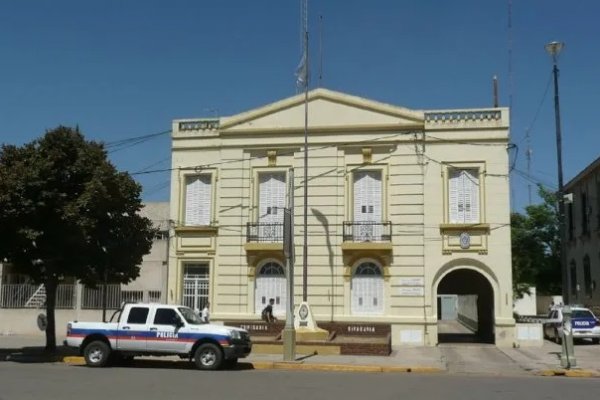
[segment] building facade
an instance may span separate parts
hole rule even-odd
[[[459,110],[412,110],[318,88],[308,93],[307,297],[317,321],[388,323],[392,328],[392,345],[435,345],[438,341],[438,321],[448,300],[462,295],[458,318],[488,341],[511,346],[514,338],[509,215],[508,110],[504,108]],[[288,195],[293,191],[295,236],[294,303],[299,304],[303,296],[304,146],[305,97],[300,95],[230,117],[177,120],[173,121],[172,150],[171,219],[175,226],[169,257],[168,301],[198,308],[210,300],[213,320],[259,320],[261,310],[272,297],[276,315],[283,316],[286,308],[286,272],[283,250],[283,217]]]
[[[568,276],[568,296],[570,304],[584,304],[600,312],[600,292],[596,286],[600,280],[600,158],[598,158],[564,186],[564,191],[567,195],[565,207],[566,241],[566,257]]]

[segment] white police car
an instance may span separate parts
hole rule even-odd
[[[594,344],[600,343],[600,320],[594,315],[592,311],[584,307],[578,306],[571,306],[571,327],[574,339],[591,339]],[[554,307],[549,313],[547,321],[543,323],[544,329],[544,334],[547,338],[551,339],[560,344],[563,337],[563,307]]]

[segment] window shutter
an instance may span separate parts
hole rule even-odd
[[[480,209],[479,188],[479,180],[478,171],[474,169],[464,169],[466,170],[450,169],[448,186],[449,188],[449,197],[448,201],[449,211],[449,217],[450,223],[475,223],[479,222]]]
[[[198,176],[188,177],[186,185],[186,197],[185,220],[185,225],[209,225],[210,223],[211,208],[212,204],[211,181],[211,175],[200,175]]]
[[[186,191],[186,206],[185,225],[198,225],[199,207],[199,181],[197,176],[187,178]]]
[[[270,223],[283,223],[283,209],[285,206],[285,196],[286,192],[285,175],[284,173],[261,173],[259,176],[259,222]]]
[[[460,216],[459,213],[459,191],[460,171],[453,169],[449,169],[449,197],[448,201],[449,213],[449,223],[458,223],[463,221],[459,221]]]
[[[465,215],[465,222],[475,223],[479,222],[479,178],[477,170],[472,169],[470,170],[465,170],[465,178],[466,184],[469,188],[468,194],[466,194],[465,198],[469,203],[469,213]]]
[[[266,173],[261,173],[263,174],[259,174],[259,223],[265,223],[269,222],[270,214],[270,205],[269,200],[271,197],[271,188],[269,185],[270,174]]]
[[[354,221],[357,222],[363,221],[366,219],[366,215],[367,209],[365,200],[366,194],[366,172],[355,172],[354,175],[353,193],[354,211]]]
[[[274,219],[276,223],[283,223],[283,218],[284,214],[283,210],[285,207],[285,191],[286,193],[285,174],[283,173],[278,173],[273,175],[272,183],[273,185],[273,200],[274,206],[276,210]]]
[[[370,187],[371,203],[373,206],[373,211],[371,215],[371,220],[377,222],[382,222],[382,186],[381,171],[373,171],[369,173],[370,177]]]
[[[210,225],[211,215],[212,202],[211,179],[211,175],[201,175],[199,178],[200,185],[199,190],[199,225],[205,226]]]

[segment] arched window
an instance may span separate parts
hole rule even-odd
[[[260,314],[271,298],[274,300],[273,313],[279,316],[285,315],[287,297],[285,271],[283,267],[279,262],[273,261],[268,261],[260,267],[256,278],[255,297],[255,313]]]
[[[577,270],[576,263],[573,259],[570,263],[569,273],[570,287],[570,296],[576,299],[577,299],[578,295],[578,291]]]
[[[262,266],[260,270],[259,275],[264,276],[270,275],[268,276],[279,275],[283,276],[285,275],[283,267],[278,263],[274,262],[268,262]]]
[[[584,278],[584,288],[586,296],[591,297],[592,295],[592,279],[591,272],[590,257],[586,254],[583,260]]]
[[[366,262],[361,264],[356,268],[355,275],[377,275],[381,276],[381,270],[378,266],[373,263],[369,262]]]
[[[356,267],[353,277],[351,285],[351,309],[353,314],[366,315],[379,315],[383,314],[384,308],[384,289],[382,272],[381,267],[373,262],[363,262]]]

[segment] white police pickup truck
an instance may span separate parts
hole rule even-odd
[[[114,313],[109,323],[95,322],[82,322],[72,321],[67,324],[67,337],[63,344],[70,347],[78,347],[89,367],[104,367],[112,360],[130,359],[136,356],[157,356],[178,355],[182,358],[193,359],[198,369],[209,370],[235,366],[238,359],[246,357],[251,351],[252,345],[248,332],[239,328],[203,323],[195,312],[187,307],[177,305],[129,303]],[[118,322],[112,322],[116,315]]]

